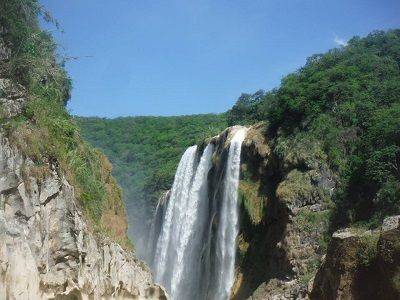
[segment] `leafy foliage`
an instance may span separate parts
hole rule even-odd
[[[267,120],[273,137],[277,138],[278,146],[282,145],[281,140],[296,141],[300,135],[303,140],[317,140],[326,154],[331,168],[338,173],[339,185],[334,196],[337,208],[334,220],[335,226],[361,221],[368,221],[371,226],[377,225],[384,216],[400,212],[400,51],[400,30],[390,30],[386,32],[376,31],[364,38],[354,37],[349,41],[348,46],[331,50],[324,54],[318,54],[308,58],[306,65],[294,73],[290,74],[283,79],[279,88],[266,93],[248,96],[255,101],[243,101],[243,95],[228,113],[229,123],[252,123]]]
[[[2,26],[2,38],[10,49],[12,54],[7,61],[2,61],[1,74],[5,77],[12,78],[17,82],[28,88],[30,92],[39,97],[51,98],[55,101],[66,104],[70,96],[71,82],[64,69],[61,62],[56,53],[57,45],[53,40],[50,33],[41,30],[38,24],[38,18],[41,14],[48,21],[53,21],[49,15],[36,0],[12,0],[0,2],[0,23]]]
[[[225,115],[203,115],[182,116],[174,117],[130,117],[113,119],[77,117],[76,120],[81,128],[84,138],[93,145],[101,149],[110,159],[114,166],[113,174],[123,188],[130,215],[135,222],[132,227],[139,231],[144,226],[143,221],[151,221],[152,212],[161,193],[171,187],[178,162],[185,149],[189,146],[200,142],[204,139],[217,134],[227,126]]]
[[[261,111],[260,107],[266,94],[262,89],[253,94],[248,94],[244,93],[240,96],[235,104],[229,112],[227,117],[229,126],[236,125],[244,125],[253,123],[257,121],[260,117],[259,112]]]
[[[376,259],[378,248],[379,234],[375,232],[370,232],[372,233],[367,233],[363,235],[361,235],[360,240],[360,245],[358,249],[357,250],[357,257],[358,263],[365,267],[367,267],[371,265]]]

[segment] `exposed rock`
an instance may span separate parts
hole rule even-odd
[[[141,262],[114,242],[91,233],[77,204],[72,186],[49,165],[49,171],[42,180],[30,175],[26,178],[26,169],[34,167],[33,162],[23,157],[15,148],[11,147],[6,138],[0,135],[0,299],[107,299],[113,298],[146,299],[168,299],[162,288],[154,284],[149,269]]]
[[[21,114],[26,104],[27,100],[25,90],[21,85],[13,83],[10,79],[4,79],[0,78],[0,97],[1,113],[3,117],[10,118]]]
[[[315,170],[307,172],[303,172],[295,169],[288,173],[286,177],[279,185],[276,192],[278,198],[286,202],[289,209],[293,212],[302,207],[307,206],[313,206],[313,209],[315,209],[316,205],[321,205],[328,196],[328,190],[319,187],[317,183],[319,175],[315,174]]]
[[[384,219],[382,226],[382,232],[387,232],[391,230],[393,230],[399,227],[400,220],[400,216],[392,216]]]
[[[347,229],[347,230],[334,233],[324,262],[314,280],[314,288],[312,292],[312,298],[319,299],[347,299],[351,298],[355,272],[358,268],[358,250],[361,246],[360,236]]]
[[[271,149],[267,142],[266,138],[266,134],[265,130],[266,130],[265,124],[261,123],[250,127],[246,135],[246,137],[243,143],[243,147],[248,155],[255,157],[259,157],[261,159],[268,159],[271,154]],[[262,163],[259,167],[263,167]]]
[[[352,229],[344,229],[334,233],[330,242],[324,263],[322,264],[315,277],[311,294],[312,299],[400,299],[400,231],[399,222],[400,216],[385,218],[380,232],[376,230],[363,231]]]
[[[324,162],[325,158],[317,143],[300,140],[294,142],[278,141],[281,148],[277,149],[277,141],[268,139],[268,127],[264,124],[259,124],[250,128],[242,149],[242,170],[239,191],[242,203],[241,213],[242,217],[241,232],[239,239],[237,278],[232,299],[302,299],[308,296],[309,284],[321,261],[325,248],[325,237],[328,225],[330,199],[335,183],[332,173]]]
[[[264,283],[258,287],[256,291],[247,300],[276,300],[297,299],[307,299],[307,294],[298,287],[296,280],[287,281],[276,279],[271,279],[268,283]]]
[[[394,217],[389,217],[384,220],[381,233],[378,244],[376,263],[378,271],[379,277],[381,280],[379,291],[383,294],[378,295],[387,299],[400,299],[400,223],[399,225],[400,216],[392,216]]]

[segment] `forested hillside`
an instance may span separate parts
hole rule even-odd
[[[152,117],[119,118],[112,120],[97,118],[76,118],[82,130],[84,138],[104,151],[114,164],[114,173],[124,190],[129,204],[132,200],[141,202],[131,213],[134,219],[140,216],[148,216],[161,192],[170,188],[176,166],[184,148],[202,139],[216,134],[227,125],[265,123],[268,128],[269,140],[273,141],[276,154],[283,156],[294,149],[301,154],[324,156],[337,177],[337,188],[334,194],[335,207],[331,223],[332,229],[351,224],[373,227],[379,224],[384,216],[400,213],[400,30],[374,32],[364,38],[355,37],[350,40],[347,46],[333,49],[326,53],[311,56],[304,67],[284,78],[279,88],[266,92],[261,90],[253,94],[242,94],[231,110],[222,115],[204,115],[162,118]]]
[[[83,131],[84,137],[94,145],[104,150],[115,164],[115,174],[125,189],[134,229],[143,236],[143,219],[150,218],[152,210],[161,192],[171,187],[174,172],[184,148],[219,132],[227,125],[251,125],[244,143],[239,188],[241,220],[239,237],[237,271],[241,279],[235,289],[235,299],[246,299],[256,290],[262,300],[272,293],[283,294],[287,291],[299,290],[299,294],[311,293],[310,284],[316,278],[312,293],[316,295],[335,293],[344,285],[353,287],[343,293],[358,295],[378,295],[380,290],[386,289],[393,299],[398,299],[398,233],[390,232],[392,242],[380,244],[385,237],[379,233],[388,228],[381,223],[386,217],[400,214],[400,30],[375,31],[364,38],[353,37],[346,46],[309,57],[305,66],[283,78],[280,87],[267,92],[260,90],[253,94],[242,94],[232,109],[222,115],[191,116],[166,118],[152,117],[122,118],[112,120],[93,118],[76,118]],[[212,175],[219,167],[227,164],[216,154],[211,161],[215,164],[208,175],[210,187],[218,186],[220,176]],[[341,258],[348,258],[352,264],[347,271],[348,278],[335,269]],[[354,288],[359,282],[368,282],[369,290]],[[226,136],[223,132],[219,137],[220,145],[224,145]],[[281,281],[282,274],[294,280]],[[336,251],[346,253],[343,257],[335,255]],[[387,253],[387,260],[381,258],[382,253]],[[342,250],[331,250],[346,244]],[[210,227],[219,223],[212,221]],[[377,283],[380,276],[384,282]]]
[[[110,159],[113,164],[113,173],[122,187],[128,208],[130,221],[135,220],[132,228],[135,232],[142,233],[143,225],[147,226],[151,220],[153,210],[161,193],[171,187],[175,171],[181,155],[188,146],[195,144],[207,138],[217,134],[227,126],[225,115],[205,114],[207,115],[199,115],[172,117],[130,117],[113,119],[76,117],[76,121],[82,130],[83,137],[93,145],[101,149]]]
[[[298,156],[310,153],[314,156],[326,155],[328,164],[337,174],[338,187],[333,195],[336,208],[332,218],[332,229],[351,224],[372,227],[379,225],[384,216],[400,213],[400,30],[374,32],[364,38],[354,37],[349,41],[347,46],[331,50],[325,54],[319,54],[311,56],[304,67],[284,78],[279,88],[265,93],[261,91],[253,95],[243,94],[227,115],[230,124],[249,124],[265,120],[268,127],[270,140],[274,141],[277,154],[283,156],[295,148]]]

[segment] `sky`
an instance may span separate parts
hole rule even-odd
[[[179,115],[223,112],[231,108],[241,93],[252,93],[260,89],[268,90],[277,87],[284,76],[302,66],[310,55],[345,45],[347,40],[355,35],[364,36],[374,30],[381,29],[400,28],[400,0],[235,0],[112,0],[41,0],[42,5],[61,23],[62,33],[49,25],[42,25],[52,31],[61,48],[60,53],[71,58],[66,66],[73,81],[73,91],[68,107],[74,115],[110,117],[145,115]]]

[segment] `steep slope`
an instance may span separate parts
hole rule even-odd
[[[23,157],[19,151],[9,143],[8,139],[1,135],[0,150],[1,173],[0,178],[1,183],[0,188],[1,197],[0,208],[0,299],[53,299],[61,296],[90,297],[97,299],[104,297],[113,297],[148,299],[166,299],[163,290],[154,284],[150,273],[146,266],[110,239],[93,233],[88,225],[75,197],[74,190],[63,175],[58,174],[56,164],[47,164],[41,171],[47,172],[38,178],[36,168],[32,160]]]
[[[285,78],[279,88],[268,93],[258,92],[253,95],[242,95],[228,115],[229,122],[247,124],[263,121],[264,125],[253,126],[255,130],[244,143],[242,177],[240,191],[243,202],[241,233],[238,240],[238,275],[234,295],[235,299],[277,299],[296,298],[331,299],[397,298],[399,291],[398,283],[399,269],[397,241],[394,237],[396,230],[386,233],[383,225],[381,238],[378,233],[385,217],[398,214],[400,201],[399,144],[400,121],[398,111],[400,90],[399,31],[375,32],[362,39],[353,38],[348,46],[311,57],[303,68]],[[393,263],[389,272],[384,272],[388,265],[381,257]],[[332,233],[342,227],[350,227],[343,232]],[[383,289],[388,293],[384,296],[378,292]],[[317,274],[313,285],[312,278]],[[378,238],[382,241],[377,245]]]
[[[310,57],[303,68],[285,78],[279,88],[266,93],[261,91],[251,95],[243,94],[226,116],[231,124],[246,124],[250,127],[242,147],[241,168],[239,188],[241,218],[236,261],[236,277],[231,293],[232,299],[334,299],[340,297],[359,299],[383,297],[379,291],[385,289],[388,297],[397,298],[399,292],[398,229],[397,223],[388,230],[386,217],[400,213],[399,133],[400,57],[400,30],[374,32],[364,38],[351,38],[348,46]],[[226,151],[216,152],[209,176],[209,190],[219,192],[226,164]],[[159,203],[155,224],[160,225],[159,217],[163,215],[169,196],[163,196]],[[224,149],[226,132],[219,135],[215,146]],[[211,225],[216,227],[220,221],[217,216]],[[369,282],[366,290],[361,283]]]
[[[308,296],[308,283],[315,273],[322,259],[326,246],[325,239],[328,233],[329,213],[332,191],[335,186],[335,180],[332,172],[326,164],[325,157],[318,154],[318,145],[305,148],[302,143],[292,143],[283,156],[278,155],[273,139],[268,132],[268,126],[262,123],[250,127],[243,145],[241,163],[241,171],[239,188],[241,224],[238,238],[236,280],[232,292],[232,299],[284,299],[289,298],[300,299]]]
[[[330,50],[326,53],[314,55],[307,59],[306,65],[283,79],[280,87],[267,93],[259,92],[253,95],[243,95],[228,114],[229,122],[250,124],[256,121],[268,122],[270,134],[280,156],[294,143],[304,144],[303,150],[317,142],[320,152],[326,156],[328,166],[337,174],[338,182],[334,197],[336,207],[331,229],[362,223],[370,227],[379,226],[385,216],[400,213],[400,175],[399,171],[400,151],[400,30],[376,31],[363,38],[357,37],[350,39],[347,46]]]
[[[400,236],[399,234],[400,226],[399,222],[400,216],[393,216],[385,219],[381,227],[373,231],[357,230],[353,228],[342,229],[334,233],[330,242],[326,256],[321,267],[318,271],[312,284],[312,291],[310,295],[312,299],[399,299],[400,295]]]
[[[70,81],[56,57],[56,46],[48,33],[41,31],[38,25],[38,16],[43,13],[46,20],[52,20],[35,0],[0,1],[0,96],[1,114],[0,149],[0,299],[43,299],[110,298],[167,299],[164,290],[153,283],[150,271],[129,252],[132,247],[126,235],[125,209],[119,189],[111,175],[111,166],[105,157],[82,141],[78,130],[65,109],[71,86]],[[121,242],[122,248],[116,241]]]
[[[248,128],[242,147],[239,190],[240,228],[237,239],[235,281],[231,291],[231,299],[335,299],[342,297],[350,299],[381,298],[396,299],[399,293],[398,280],[400,267],[398,257],[398,216],[385,219],[383,225],[371,231],[358,228],[341,229],[330,237],[329,226],[333,208],[332,198],[337,185],[337,175],[329,168],[326,157],[317,143],[296,140],[287,145],[285,152],[281,152],[268,132],[268,126],[261,123]],[[203,255],[200,264],[205,263],[208,246],[215,250],[212,245],[218,233],[212,228],[217,228],[221,222],[221,198],[224,187],[224,174],[229,166],[226,149],[230,128],[211,140],[215,148],[212,158],[212,166],[208,174],[208,197],[203,197],[203,202],[210,203],[205,213],[196,213],[213,218],[208,232],[202,235],[204,242],[197,246]],[[155,224],[160,224],[169,195],[160,199]],[[206,140],[203,145],[198,146],[201,153],[210,140]],[[382,288],[387,292],[384,296],[381,292]],[[363,285],[368,281],[368,289]]]

